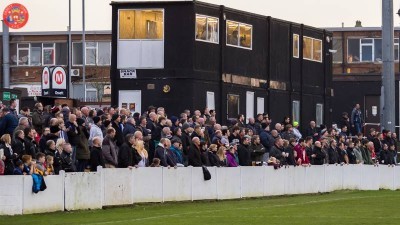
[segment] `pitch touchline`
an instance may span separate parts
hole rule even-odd
[[[275,207],[294,206],[319,203],[326,202],[331,202],[344,200],[359,199],[371,198],[375,198],[380,197],[378,198],[386,197],[390,197],[393,195],[387,195],[385,196],[361,196],[357,197],[339,198],[334,199],[318,200],[310,201],[301,203],[281,204],[274,205],[270,205],[255,207],[236,208],[232,209],[209,210],[201,211],[194,211],[183,213],[176,214],[172,214],[156,216],[141,218],[130,219],[114,221],[105,222],[85,223],[81,224],[84,225],[90,225],[111,224],[138,221],[157,219],[172,217],[176,217],[181,216],[193,214],[201,214],[206,213],[219,212],[237,210],[246,210],[262,208],[273,208]]]

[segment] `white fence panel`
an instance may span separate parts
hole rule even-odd
[[[133,169],[133,180],[134,178],[133,187],[133,203],[146,202],[162,202],[163,199],[162,194],[163,194],[162,190],[163,184],[162,185],[163,179],[162,181],[163,177],[162,172],[164,171],[160,168],[154,167],[150,167],[146,168]]]
[[[380,189],[384,189],[395,190],[394,184],[395,186],[394,176],[395,171],[394,167],[390,167],[387,165],[380,165],[379,168],[379,175],[380,183],[379,187]]]
[[[24,176],[10,176],[0,176],[0,215],[15,215],[22,214],[23,202],[23,180]]]
[[[305,193],[320,193],[325,192],[325,167],[322,165],[314,165],[311,167],[307,167],[306,170],[306,176]]]
[[[36,194],[32,192],[33,180],[31,176],[24,176],[24,195],[23,214],[44,213],[48,212],[63,211],[64,209],[64,173],[60,175],[47,176],[44,178],[47,187],[44,191],[40,191]]]
[[[242,197],[262,197],[264,194],[264,171],[265,171],[263,167],[259,166],[260,167],[241,167],[241,179],[242,193]]]
[[[325,191],[328,192],[329,192],[342,189],[342,184],[343,180],[342,176],[343,176],[342,170],[342,166],[340,165],[336,165],[330,164],[332,165],[326,165],[325,168]]]
[[[362,173],[361,184],[360,190],[379,190],[380,179],[379,176],[379,168],[372,165],[364,165],[362,169]]]
[[[192,199],[192,167],[184,168],[168,168],[163,167],[163,201],[186,201]]]
[[[108,169],[103,169],[104,175],[104,206],[123,205],[133,204],[133,173],[131,169],[123,168],[110,168]],[[142,169],[141,167],[137,169]]]
[[[344,165],[342,169],[343,169],[343,189],[356,190],[360,189],[361,187],[361,180],[362,170],[363,166],[359,164],[355,164],[357,165]]]
[[[400,166],[396,166],[395,168],[394,177],[394,187],[396,190],[400,190]]]
[[[218,190],[218,199],[230,199],[241,198],[241,192],[240,171],[240,167],[230,168],[226,168],[220,167],[222,168],[217,168],[217,173],[218,181],[217,186]]]
[[[211,175],[211,180],[205,181],[203,176],[203,172],[201,167],[193,167],[192,170],[192,192],[193,200],[206,200],[217,199],[217,167],[209,167],[207,168],[209,171]]]
[[[265,181],[264,190],[264,196],[272,196],[283,195],[285,192],[285,177],[287,174],[285,169],[279,169],[275,170],[272,166],[263,167],[265,168],[265,173],[264,183]]]
[[[102,209],[103,189],[103,185],[101,177],[102,175],[100,171],[93,173],[94,172],[88,173],[81,172],[79,173],[66,173],[65,178],[65,209],[69,211],[70,210],[93,209]]]
[[[284,171],[284,175],[281,176],[281,178],[284,183],[284,194],[287,195],[291,195],[296,194],[296,185],[295,170],[300,168],[298,167],[290,166],[292,167],[286,167],[288,168],[283,167],[278,170],[280,170]]]
[[[305,167],[302,166],[298,167],[294,167],[294,176],[295,192],[294,194],[302,194],[306,193],[306,171],[308,167]]]

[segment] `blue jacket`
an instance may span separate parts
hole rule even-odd
[[[12,136],[13,133],[15,129],[18,125],[18,120],[13,114],[9,113],[3,117],[0,122],[0,136],[2,136],[4,134],[9,134]]]
[[[183,160],[182,151],[178,149],[173,146],[171,146],[170,149],[172,153],[173,153],[175,157],[174,157],[176,162],[182,164],[183,164]]]
[[[127,134],[134,134],[136,131],[136,127],[129,123],[126,123],[123,130],[123,135],[125,138]]]
[[[260,130],[260,135],[259,133],[261,144],[265,147],[266,151],[264,151],[269,153],[271,148],[274,144],[274,139],[268,132],[264,130]]]

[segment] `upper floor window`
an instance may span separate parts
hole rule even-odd
[[[101,66],[106,65],[110,65],[111,63],[111,43],[109,42],[86,42],[86,49],[85,65],[99,65]],[[82,52],[82,43],[73,43],[73,53],[72,51],[73,57],[72,59],[73,65],[82,65],[83,63]]]
[[[322,62],[322,40],[304,36],[303,39],[303,57],[304,59],[313,61]]]
[[[347,56],[347,63],[368,62],[382,62],[382,38],[350,38],[348,39]],[[394,58],[397,62],[399,59],[399,39],[394,39]]]
[[[197,15],[196,13],[196,40],[200,41],[204,41],[214,43],[219,43],[219,22],[218,18],[206,16],[204,15]]]
[[[67,65],[68,50],[67,49],[67,43],[10,43],[10,54],[11,58],[10,63],[13,66],[30,66],[63,65]]]
[[[343,61],[343,43],[341,38],[333,37],[333,50],[336,50],[336,53],[333,54],[333,63],[342,63]]]
[[[119,39],[131,39],[154,40],[162,40],[164,35],[164,25],[163,27],[164,19],[163,10],[159,9],[155,10],[154,9],[148,10],[140,9],[142,10],[132,10],[119,10]]]
[[[233,21],[228,21],[226,22],[227,30],[227,45],[230,46],[234,46],[248,49],[252,49],[252,32],[253,28],[252,25],[250,25]]]
[[[293,34],[293,57],[298,58],[299,58],[299,35],[297,34]]]

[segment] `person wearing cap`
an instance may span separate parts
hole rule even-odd
[[[173,138],[172,137],[170,150],[173,154],[173,156],[175,160],[177,163],[182,165],[184,164],[182,148],[182,144],[180,139],[178,138]]]
[[[102,122],[100,118],[101,117],[96,116],[92,118],[93,120],[93,124],[91,125],[89,139],[89,145],[92,146],[93,146],[92,144],[93,140],[95,137],[99,137],[102,143],[103,139],[103,133],[100,127]]]
[[[293,123],[293,133],[296,137],[297,141],[298,140],[303,137],[302,136],[302,135],[298,128],[299,128],[299,122],[295,121]]]
[[[237,167],[239,165],[236,159],[236,155],[237,147],[237,142],[232,142],[231,144],[230,142],[229,148],[226,152],[226,155],[227,167]]]
[[[251,137],[247,135],[246,134],[243,138],[242,143],[240,143],[237,149],[238,153],[239,163],[240,166],[251,166],[251,161],[252,163],[251,156],[251,148],[250,150]]]

